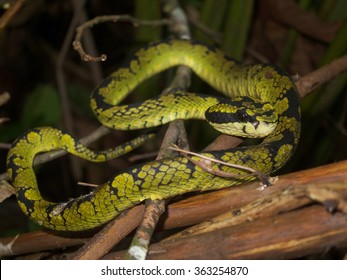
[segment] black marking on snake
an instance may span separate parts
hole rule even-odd
[[[109,187],[110,194],[116,196],[118,200],[119,198],[120,200],[120,197],[118,193],[118,188],[113,187],[111,183],[110,185],[110,189]]]
[[[25,167],[17,165],[15,162],[15,159],[24,159],[24,157],[20,155],[13,154],[9,157],[7,165],[7,169],[11,169],[12,173],[12,177],[11,180],[13,181],[17,176],[20,170],[24,170],[25,168]]]
[[[211,45],[207,45],[203,44],[200,42],[196,40],[194,41],[195,40],[191,41],[191,44],[194,46],[204,46],[206,50],[205,49],[205,54],[209,54],[209,53],[213,52],[213,53],[217,51],[217,48],[215,46]]]
[[[281,135],[282,133],[284,139],[288,139],[292,141],[292,143],[294,143],[295,137],[293,133],[292,131],[291,133],[291,131],[287,129],[281,132]]]
[[[34,210],[35,205],[35,201],[32,200],[27,198],[26,193],[29,189],[27,187],[19,186],[17,187],[17,191],[16,195],[19,202],[20,201],[25,204],[27,210],[30,218],[31,214]]]
[[[242,130],[246,135],[246,125],[243,125]]]
[[[172,41],[172,40],[169,39],[167,40],[152,42],[150,43],[145,46],[143,46],[140,50],[146,51],[147,50],[152,48],[153,47],[157,47],[159,44],[159,46],[163,44],[162,43],[164,44],[171,45]]]
[[[136,62],[136,65],[137,63],[138,67],[141,67],[141,62],[138,56],[135,56],[135,59],[131,60],[128,68],[130,73],[135,76],[136,76],[138,70],[134,70],[132,66],[132,64]]]
[[[255,116],[249,116],[244,110],[240,110],[235,113],[216,112],[212,112],[206,111],[205,116],[208,120],[214,123],[222,124],[225,123],[232,123],[239,122],[244,123],[248,122],[252,124],[255,124],[255,129],[259,124],[259,122],[257,121]]]
[[[138,189],[140,192],[141,194],[143,190],[143,186],[142,185],[144,181],[144,179],[138,176],[138,172],[136,173],[132,173],[133,180],[138,188]],[[142,182],[139,184],[135,183],[137,182]]]
[[[36,128],[34,128],[29,131],[36,133],[39,137],[40,135],[40,140],[42,140],[42,137],[40,129]]]
[[[136,50],[138,51],[128,53],[126,56],[125,54],[125,58],[121,63],[118,69],[128,69],[132,74],[136,73],[135,74],[137,73],[133,71],[130,66],[133,61],[137,61],[137,62],[140,68],[144,62],[141,62],[139,57],[138,57],[137,53],[141,51],[145,51],[151,47],[152,45],[153,44],[153,46],[159,45],[158,42],[154,42],[154,43],[152,43],[147,46],[142,47],[138,49]],[[100,87],[99,85],[98,87]]]
[[[227,61],[235,63],[237,65],[241,65],[241,63],[237,60],[236,60],[228,55],[226,54],[224,54],[223,58]]]
[[[51,205],[49,206],[45,209],[45,213],[48,221],[51,222],[53,217],[57,215],[54,214],[54,211],[57,206],[55,205]],[[62,214],[61,216],[63,220],[65,224],[66,220],[63,216]]]
[[[30,129],[29,133],[23,136],[22,135],[22,140],[26,141],[27,143],[32,144],[29,140],[29,135],[32,131]]]
[[[241,163],[245,165],[248,161],[252,160],[251,156],[247,154],[241,157],[240,158]]]
[[[105,102],[104,98],[100,92],[100,88],[101,89],[108,86],[114,79],[114,77],[110,77],[112,76],[108,77],[104,80],[102,81],[101,86],[98,86],[92,93],[91,99],[95,100],[96,106],[97,108],[101,108],[102,110],[106,110],[111,108],[114,106]]]

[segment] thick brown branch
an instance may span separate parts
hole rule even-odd
[[[236,219],[243,219],[234,224],[240,226],[240,222],[256,220],[267,218],[270,212],[277,213],[302,208],[304,203],[309,204],[316,203],[317,200],[322,201],[322,191],[317,194],[317,190],[327,190],[326,185],[330,185],[327,198],[331,201],[331,192],[339,194],[340,201],[346,201],[346,190],[339,187],[341,182],[345,186],[347,179],[347,161],[344,161],[315,168],[280,176],[275,186],[262,190],[257,189],[260,183],[256,182],[212,192],[192,196],[168,205],[165,217],[160,220],[159,229],[169,229],[197,224],[228,212]],[[61,239],[58,245],[55,240],[55,235],[40,233],[39,237],[34,233],[27,233],[29,234],[20,235],[7,252],[0,252],[4,256],[15,255],[71,246],[83,243],[85,240],[75,241],[77,240]],[[277,208],[275,204],[268,200],[265,206],[255,202],[270,197],[280,202]],[[12,238],[2,238],[0,242],[5,247],[14,239]],[[267,205],[266,212],[262,214],[261,209]],[[254,208],[245,207],[254,203]],[[335,210],[339,207],[339,203],[335,203]],[[119,224],[114,226],[120,230]],[[290,194],[287,196],[283,196],[284,193]],[[326,209],[330,209],[329,204]],[[268,230],[265,234],[270,234]],[[290,195],[296,193],[296,196]],[[245,212],[244,209],[250,209]]]
[[[339,212],[334,215],[329,214],[324,207],[317,205],[270,217],[255,221],[251,221],[237,226],[231,226],[209,233],[205,233],[194,236],[189,236],[163,243],[159,243],[151,245],[149,250],[148,259],[284,259],[299,258],[308,255],[323,252],[329,247],[342,248],[347,245],[347,227],[346,216]],[[118,259],[123,254],[120,252],[108,254],[104,259]]]
[[[165,228],[175,226],[181,227],[190,224],[194,224],[199,220],[205,222],[162,242],[150,246],[149,258],[159,258],[163,259],[174,258],[183,259],[206,258],[296,258],[308,254],[322,251],[325,246],[345,246],[347,239],[341,239],[347,232],[346,208],[347,202],[347,192],[346,188],[347,176],[347,161],[281,176],[275,186],[261,191],[254,187],[257,183],[249,184],[191,198],[169,207],[168,216],[163,225]],[[107,258],[120,258],[122,252],[117,252],[108,256]],[[312,208],[308,207],[317,202],[323,205]],[[213,219],[219,211],[222,215]],[[179,217],[174,223],[174,217]],[[306,243],[309,239],[313,242]],[[335,214],[329,214],[332,210]],[[212,248],[210,244],[216,244]]]
[[[341,24],[334,22],[326,22],[314,14],[303,10],[297,2],[293,0],[280,1],[274,0],[266,0],[261,2],[260,8],[264,9],[264,12],[277,21],[285,24],[312,38],[328,43],[332,41],[335,37],[337,31]]]
[[[299,93],[301,97],[303,97],[308,94],[312,92],[320,86],[328,82],[334,78],[338,76],[343,72],[347,70],[347,54],[337,59],[304,76],[299,78],[296,82],[296,86]]]
[[[74,255],[73,259],[78,260],[86,260],[99,259],[112,249],[115,245],[131,232],[132,230],[136,228],[142,219],[142,215],[144,211],[144,205],[139,205],[126,212],[109,223],[99,232],[95,235]]]

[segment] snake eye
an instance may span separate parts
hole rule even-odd
[[[236,117],[239,121],[240,122],[244,123],[248,121],[248,115],[245,111],[241,111],[241,110],[237,112],[236,113]]]

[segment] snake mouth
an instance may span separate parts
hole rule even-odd
[[[262,138],[267,136],[272,133],[275,129],[277,125],[277,123],[261,121],[256,121],[255,123],[254,121],[247,132],[248,137],[255,138]],[[252,128],[253,125],[254,131]]]
[[[244,124],[242,131],[243,131],[244,135],[238,135],[236,136],[241,136],[249,138],[263,138],[267,136],[273,132],[277,125],[276,123],[270,123],[262,121],[255,121],[253,122]]]
[[[277,125],[277,123],[268,122],[262,121],[254,121],[250,122],[241,123],[243,122],[227,123],[215,123],[209,122],[215,129],[222,133],[239,137],[250,138],[263,138],[267,136],[273,132]]]

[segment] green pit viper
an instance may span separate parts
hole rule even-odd
[[[265,137],[259,145],[238,147],[227,150],[204,152],[202,155],[215,159],[256,169],[265,174],[269,174],[279,169],[288,161],[298,144],[300,131],[300,111],[297,91],[290,77],[283,71],[275,66],[259,64],[255,65],[242,65],[215,48],[184,40],[169,40],[150,44],[136,52],[127,63],[104,80],[101,85],[94,90],[91,97],[91,108],[100,122],[109,128],[127,130],[162,125],[176,119],[205,119],[218,130],[224,133],[248,137]],[[60,203],[54,203],[46,200],[41,196],[33,168],[33,160],[38,153],[59,149],[64,149],[70,153],[82,158],[93,161],[104,161],[120,155],[141,144],[147,137],[140,137],[115,149],[99,152],[92,151],[75,140],[69,135],[51,127],[43,127],[30,130],[14,142],[8,154],[7,169],[15,189],[19,205],[26,215],[39,224],[51,229],[65,231],[81,231],[99,226],[111,220],[122,212],[146,199],[163,199],[194,191],[216,190],[256,179],[256,176],[238,168],[215,164],[213,168],[241,176],[232,179],[217,176],[204,170],[183,155],[142,164],[121,172],[88,194]],[[136,104],[117,106],[135,87],[148,78],[164,70],[177,65],[184,65],[190,68],[203,80],[228,97],[220,98],[172,90],[167,94]],[[197,156],[192,156],[192,160],[196,163],[204,160]]]

